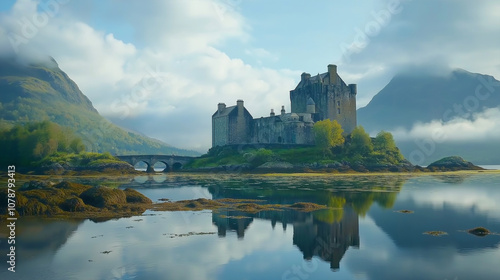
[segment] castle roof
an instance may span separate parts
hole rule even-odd
[[[231,107],[227,107],[222,110],[223,111],[219,113],[218,116],[226,116],[230,114],[231,112],[237,108],[237,106],[229,106]],[[212,115],[214,116],[219,112],[217,111]]]
[[[300,81],[296,88],[301,88],[309,84],[320,83],[318,82],[323,82],[324,80],[329,74],[327,71],[326,73],[318,74],[305,79]],[[339,76],[337,72],[337,80],[341,82],[339,83],[344,86],[347,86],[340,76]]]
[[[310,97],[309,98],[307,101],[307,105],[315,105],[315,104],[314,100]]]

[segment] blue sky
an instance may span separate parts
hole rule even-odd
[[[100,113],[117,124],[159,139],[175,146],[205,151],[211,144],[211,115],[220,101],[232,105],[238,99],[245,99],[245,105],[255,117],[269,114],[270,108],[279,109],[283,105],[289,110],[289,91],[294,88],[302,72],[314,74],[325,72],[329,63],[337,64],[339,73],[346,83],[358,83],[358,107],[362,107],[400,71],[417,66],[433,71],[460,67],[467,70],[500,77],[500,22],[500,2],[492,0],[471,1],[463,0],[369,0],[363,1],[231,0],[99,1],[67,0],[9,0],[0,2],[0,53],[17,53],[30,59],[51,55],[91,100]],[[37,17],[42,20],[31,33],[26,33],[26,23],[34,23]]]

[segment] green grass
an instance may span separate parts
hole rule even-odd
[[[89,167],[115,163],[118,164],[122,164],[122,161],[114,157],[108,153],[97,153],[83,152],[78,154],[70,153],[56,153],[49,156],[40,161],[36,165],[40,166],[49,165],[56,163],[63,165],[66,165],[74,167]]]
[[[208,153],[186,165],[185,168],[208,168],[226,165],[239,165],[246,164],[252,167],[256,167],[268,162],[287,162],[293,164],[308,164],[317,163],[322,165],[346,162],[367,165],[395,165],[403,163],[404,159],[399,153],[374,151],[367,155],[351,154],[348,148],[342,146],[333,148],[329,153],[322,150],[316,147],[301,147],[284,149],[280,148],[265,149],[265,148],[256,149],[248,148],[241,150],[234,147],[227,146],[211,148]]]

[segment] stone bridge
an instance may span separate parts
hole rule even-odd
[[[154,165],[158,162],[163,162],[166,166],[163,172],[170,172],[178,170],[182,168],[186,164],[197,157],[184,156],[166,155],[128,155],[124,156],[115,156],[123,161],[127,162],[133,166],[140,162],[143,162],[147,164],[147,168],[146,172],[150,173],[154,172]]]

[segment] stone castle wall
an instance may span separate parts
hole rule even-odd
[[[337,120],[344,130],[344,134],[350,134],[357,125],[356,112],[356,101],[357,89],[355,84],[346,85],[337,73],[337,66],[328,64],[328,72],[314,76],[307,73],[301,74],[301,81],[294,90],[290,91],[291,113],[285,114],[283,109],[279,116],[272,113],[270,117],[254,119],[248,111],[244,108],[242,100],[238,100],[236,106],[226,108],[225,104],[220,103],[218,111],[212,116],[212,146],[219,146],[251,143],[260,144],[302,144],[309,145],[314,144],[313,126],[315,121],[327,119]]]
[[[252,143],[288,144],[314,144],[314,138],[312,129],[314,122],[309,122],[299,121],[299,117],[297,114],[295,119],[287,119],[284,117],[277,116],[264,118],[254,119],[253,128],[253,138]],[[292,118],[292,116],[286,116]]]

